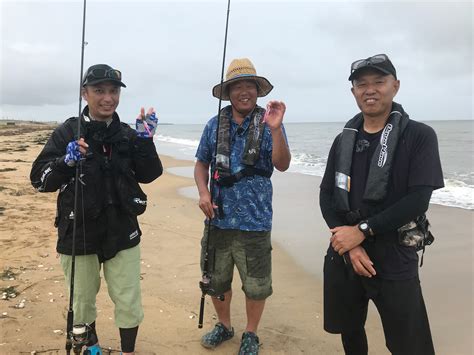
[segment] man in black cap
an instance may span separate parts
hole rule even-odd
[[[324,329],[331,333],[341,334],[345,354],[368,354],[368,346],[364,328],[369,298],[374,302],[380,314],[388,348],[392,354],[435,354],[418,274],[418,250],[422,250],[433,241],[425,215],[428,208],[432,191],[444,186],[436,135],[432,128],[422,123],[411,120],[400,104],[392,101],[400,87],[395,68],[385,53],[353,62],[349,79],[352,83],[351,90],[361,111],[345,125],[343,132],[336,137],[329,153],[326,170],[320,188],[320,207],[331,232],[330,243],[324,263]]]
[[[30,177],[33,186],[40,192],[50,192],[59,191],[55,225],[58,229],[57,251],[61,256],[61,264],[69,286],[71,276],[73,229],[73,220],[76,219],[74,295],[73,300],[74,324],[88,324],[92,334],[87,345],[90,354],[101,354],[95,329],[96,311],[96,298],[100,285],[100,270],[102,266],[109,294],[115,305],[115,323],[119,329],[123,354],[133,354],[139,325],[143,318],[140,284],[140,252],[139,245],[141,233],[136,217],[146,209],[146,197],[138,183],[150,183],[162,174],[162,166],[153,141],[153,137],[157,123],[156,113],[151,108],[146,116],[143,107],[136,123],[136,132],[120,120],[116,112],[123,84],[120,71],[102,63],[89,67],[83,79],[82,97],[89,103],[84,109],[80,118],[80,134],[78,130],[78,118],[74,117],[67,120],[56,129],[33,164]],[[75,210],[75,168],[80,169],[78,204]]]

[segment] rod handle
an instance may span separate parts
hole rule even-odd
[[[205,301],[205,293],[203,292],[201,296],[200,306],[199,319],[198,323],[198,327],[200,330],[203,326],[204,309]]]

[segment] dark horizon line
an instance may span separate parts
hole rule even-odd
[[[12,122],[16,121],[25,122],[50,123],[59,123],[65,121],[57,121],[53,120],[49,121],[45,121],[32,119],[25,119],[17,118],[13,119],[5,118],[0,118],[0,122],[5,122],[7,121]],[[474,118],[469,118],[465,119],[431,119],[425,120],[421,119],[415,121],[426,122],[443,122],[466,121],[474,121]],[[296,124],[319,123],[344,123],[348,120],[339,120],[337,121],[302,121],[290,122],[286,121],[285,124]],[[193,123],[183,122],[185,123],[161,122],[163,123],[158,122],[158,125],[203,125],[208,122],[197,123]],[[122,122],[133,126],[136,122],[128,122],[122,121]]]

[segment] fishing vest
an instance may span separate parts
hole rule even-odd
[[[108,130],[105,123],[96,121],[88,120],[83,117],[81,120],[81,136],[92,138],[96,142],[103,144],[109,147],[110,153],[109,157],[105,156],[103,152],[98,150],[94,151],[94,145],[90,145],[90,150],[92,150],[91,158],[85,157],[95,168],[91,170],[99,172],[100,176],[93,176],[97,180],[97,184],[103,186],[92,196],[85,196],[85,198],[100,201],[93,204],[97,207],[91,211],[98,210],[93,214],[97,215],[101,213],[103,208],[109,205],[115,205],[134,217],[145,212],[147,205],[147,197],[134,177],[131,160],[130,143],[131,138],[128,125],[119,122],[118,119],[113,121]],[[71,125],[75,139],[79,138],[77,130],[77,117],[71,117]]]
[[[265,111],[261,106],[256,106],[251,115],[250,122],[247,133],[244,152],[240,163],[246,167],[235,174],[231,174],[230,161],[231,140],[230,133],[232,107],[229,105],[221,110],[219,117],[216,159],[216,164],[213,178],[220,186],[229,187],[246,176],[251,176],[258,175],[270,178],[273,172],[254,167],[260,156],[260,151],[265,125],[262,119]]]
[[[375,204],[383,201],[387,194],[388,185],[394,157],[399,140],[403,133],[409,121],[409,117],[400,104],[394,102],[392,106],[392,111],[382,132],[379,143],[373,156],[370,163],[369,171],[363,198],[364,201]],[[336,210],[346,213],[350,211],[349,194],[351,186],[351,168],[354,149],[358,132],[363,126],[363,114],[359,113],[347,122],[340,136],[335,152],[335,179],[334,200]]]

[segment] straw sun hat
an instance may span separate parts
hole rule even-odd
[[[273,88],[272,84],[265,78],[260,76],[257,76],[255,67],[248,58],[233,59],[227,70],[226,76],[226,80],[221,84],[214,86],[212,92],[214,97],[219,98],[222,91],[222,100],[230,100],[228,88],[229,85],[240,80],[254,80],[257,85],[257,97],[265,97]]]

